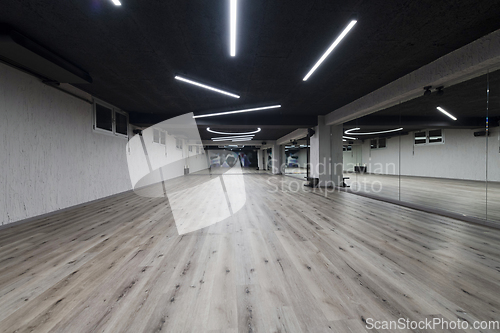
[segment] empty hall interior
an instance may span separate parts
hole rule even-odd
[[[499,2],[482,0],[434,1],[216,0],[210,1],[65,0],[6,0],[0,18],[0,332],[500,332],[500,20]]]

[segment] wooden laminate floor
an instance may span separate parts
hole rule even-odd
[[[450,320],[500,320],[500,231],[377,201],[347,193],[331,193],[326,197],[302,188],[286,187],[295,178],[254,173],[244,175],[247,200],[245,207],[227,220],[182,236],[178,235],[167,200],[162,198],[150,199],[127,193],[32,222],[0,230],[0,332],[360,332],[364,332],[366,319],[385,320],[439,318]],[[196,197],[185,206],[196,205]]]

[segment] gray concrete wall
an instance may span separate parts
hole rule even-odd
[[[5,65],[0,64],[0,201],[0,220],[3,225],[111,195],[131,189],[126,159],[126,147],[127,139],[94,132],[92,128],[93,110],[92,105],[58,90],[45,85],[35,78]]]

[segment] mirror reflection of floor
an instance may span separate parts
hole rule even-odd
[[[306,180],[307,170],[306,168],[297,168],[286,167],[284,170],[285,175],[289,176],[302,180]]]
[[[466,180],[423,177],[399,176],[367,174],[345,173],[343,177],[350,177],[345,181],[352,191],[365,193],[407,202],[445,210],[465,215],[485,219],[488,214],[488,219],[500,221],[500,182],[494,182],[486,182]]]

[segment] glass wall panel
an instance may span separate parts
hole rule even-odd
[[[374,195],[397,200],[399,199],[399,152],[400,148],[399,129],[399,111],[397,106],[357,119],[352,122],[344,124],[344,164],[345,176],[350,178],[346,184],[350,185],[350,191]]]
[[[430,209],[450,212],[473,218],[487,219],[500,223],[500,70],[489,73],[485,71],[466,81],[447,86],[431,87],[424,95],[424,89],[421,96],[344,124],[344,176],[349,178],[346,182],[352,192],[359,192],[415,204]]]
[[[282,159],[284,164],[284,172],[285,174],[302,180],[306,180],[307,164],[307,158],[308,150],[307,139],[300,139],[285,145],[284,152]]]
[[[400,200],[420,205],[430,208],[448,211],[471,217],[486,219],[486,136],[476,136],[476,132],[485,130],[487,75],[483,74],[473,79],[450,86],[431,88],[431,93],[401,104],[401,125],[408,134],[401,137],[401,165]]]
[[[480,133],[476,133],[476,135],[482,135],[488,133],[487,139],[488,143],[488,153],[487,157],[488,161],[487,176],[488,181],[487,186],[487,215],[489,220],[495,223],[500,223],[500,129],[499,125],[500,115],[500,71],[495,71],[488,74],[488,86],[489,90],[487,95],[488,101],[488,130]]]

